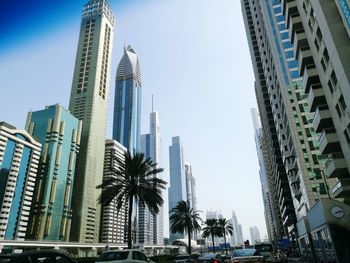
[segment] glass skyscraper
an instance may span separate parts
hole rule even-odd
[[[170,179],[169,196],[168,194],[169,202],[169,212],[176,206],[179,201],[187,201],[186,189],[185,166],[182,145],[180,141],[180,137],[178,136],[172,138],[172,144],[169,148]],[[178,239],[184,238],[184,235],[178,233],[174,234],[170,232],[169,235],[171,241]]]
[[[100,205],[97,201],[101,191],[95,188],[102,183],[105,147],[110,76],[110,70],[112,54],[113,38],[113,34],[115,23],[115,19],[110,8],[107,0],[90,0],[83,9],[79,40],[70,99],[69,106],[70,112],[77,118],[83,121],[82,128],[80,150],[77,163],[77,167],[74,185],[73,198],[73,211],[71,235],[70,237],[71,241],[90,242],[98,242],[100,223]]]
[[[33,112],[29,112],[25,129],[43,145],[41,155],[40,166],[40,170],[38,171],[34,194],[29,228],[27,238],[37,240],[57,240],[68,241],[70,234],[72,215],[72,209],[71,205],[75,172],[76,159],[79,149],[81,130],[81,122],[60,105],[56,104],[51,106],[46,107],[46,109]]]
[[[117,71],[115,89],[114,105],[113,128],[113,138],[123,145],[132,153],[140,150],[140,129],[141,107],[141,89],[142,85],[141,80],[141,71],[138,57],[131,45],[124,48],[124,54],[121,59],[118,66]]]
[[[18,130],[14,127],[4,122],[0,122],[0,219],[0,239],[13,240],[25,240],[28,224],[36,179],[39,163],[41,146],[27,131]]]
[[[147,208],[139,206],[138,219],[138,242],[145,244],[151,244],[164,245],[164,208],[160,207],[160,212],[156,215],[151,214]],[[162,146],[160,132],[160,127],[159,116],[158,112],[150,112],[150,133],[141,136],[141,151],[144,153],[146,158],[149,157],[152,159],[153,163],[157,163],[157,168],[162,168]],[[163,179],[162,173],[156,175],[159,179]]]

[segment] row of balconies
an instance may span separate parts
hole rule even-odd
[[[286,15],[286,23],[290,33],[291,43],[294,45],[295,57],[298,61],[299,72],[303,79],[302,86],[305,93],[308,94],[308,103],[311,112],[314,112],[313,125],[316,132],[321,132],[319,139],[319,149],[322,154],[330,154],[325,166],[325,172],[328,178],[338,178],[339,180],[336,185],[332,187],[332,193],[333,197],[350,197],[350,184],[349,171],[343,155],[342,155],[338,136],[335,130],[330,110],[327,105],[327,102],[320,83],[319,74],[316,68],[312,54],[309,46],[300,15],[296,11],[296,0],[281,0],[282,13]],[[293,191],[296,198],[301,197],[301,188],[295,187]]]

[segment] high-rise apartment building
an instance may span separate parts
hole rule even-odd
[[[102,205],[101,222],[100,241],[104,243],[117,243],[122,244],[126,242],[125,237],[127,217],[128,206],[127,202],[118,210],[115,198],[109,205],[103,206]],[[107,139],[105,149],[104,167],[103,180],[119,176],[114,172],[116,168],[125,162],[125,154],[127,150],[125,147],[115,140],[111,139]]]
[[[333,228],[333,220],[325,219],[332,217],[331,207],[339,207],[342,212],[348,210],[348,205],[330,198],[347,198],[348,189],[345,178],[349,177],[349,166],[345,160],[349,150],[347,139],[347,105],[349,101],[345,91],[349,89],[349,82],[346,74],[348,65],[344,58],[350,52],[348,27],[342,13],[346,7],[345,1],[326,1],[292,0],[256,1],[242,0],[242,7],[256,80],[256,91],[263,132],[267,137],[270,145],[274,145],[275,150],[279,149],[281,159],[274,158],[274,162],[287,173],[287,182],[290,189],[296,220],[290,221],[283,209],[280,209],[285,232],[292,238],[298,237],[300,247],[305,256],[316,258],[315,251],[322,260],[331,261],[341,258],[349,258],[348,252],[337,245],[333,246],[331,255],[323,249],[311,250],[313,243],[317,245],[320,241],[331,242],[337,240],[344,244],[349,244],[349,240],[341,229],[349,229],[349,225],[343,216]],[[283,195],[276,194],[281,208],[286,199]],[[275,192],[279,193],[279,188],[284,186],[283,182],[276,185]],[[319,220],[321,214],[325,215],[324,220]],[[337,173],[341,179],[336,182]]]
[[[72,215],[72,206],[71,208],[76,159],[79,149],[81,129],[81,122],[60,105],[57,104],[47,107],[43,110],[28,113],[25,129],[42,144],[42,148],[40,164],[35,187],[35,192],[32,202],[32,212],[27,237],[34,240],[55,240],[68,241],[70,234]]]
[[[77,118],[82,121],[82,128],[80,150],[78,157],[73,195],[73,212],[71,234],[70,241],[93,242],[98,242],[100,223],[100,205],[97,201],[101,191],[95,188],[102,183],[105,147],[110,76],[111,60],[115,19],[110,8],[107,0],[90,0],[83,9],[79,40],[69,105],[70,112]]]
[[[145,244],[151,244],[164,245],[164,208],[160,207],[159,213],[155,215],[151,213],[146,207],[139,206],[138,213],[138,243]],[[157,164],[157,168],[162,168],[162,144],[160,131],[160,127],[159,116],[158,112],[152,111],[150,114],[150,133],[141,136],[141,150],[145,155],[146,158],[151,158],[153,162]],[[162,173],[155,175],[162,180]]]
[[[273,242],[277,242],[278,237],[277,230],[282,228],[282,223],[278,214],[279,208],[278,203],[270,189],[274,189],[274,185],[273,176],[268,174],[268,169],[266,169],[265,163],[268,163],[269,157],[268,152],[266,148],[266,139],[264,135],[263,130],[261,126],[258,114],[256,109],[251,109],[252,116],[254,129],[254,136],[256,147],[259,164],[259,175],[261,184],[263,201],[264,205],[264,212],[265,220],[269,241]]]
[[[27,131],[18,130],[14,127],[4,122],[0,122],[0,216],[1,220],[0,227],[0,239],[13,240],[25,240],[32,202],[40,158],[41,144],[35,140]]]
[[[172,137],[172,144],[169,148],[170,177],[169,198],[169,212],[176,206],[179,201],[187,201],[186,192],[185,166],[184,159],[183,150],[179,135],[175,137]],[[172,241],[180,238],[184,238],[184,235],[177,233],[176,234],[170,233],[170,240]]]
[[[113,128],[113,138],[123,145],[132,153],[140,150],[140,130],[141,108],[141,89],[142,85],[141,80],[141,72],[139,58],[132,47],[130,46],[124,48],[124,54],[121,59],[117,68],[114,103]]]
[[[260,232],[258,228],[256,227],[258,226],[253,226],[249,228],[250,230],[250,234],[251,240],[250,244],[252,244],[252,245],[260,242],[261,241]]]

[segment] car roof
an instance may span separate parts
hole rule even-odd
[[[33,255],[33,254],[37,255],[52,254],[56,254],[63,255],[67,256],[67,255],[57,250],[53,250],[55,249],[51,250],[36,250],[26,251],[19,253],[13,253],[5,254],[1,254],[0,257],[19,257]]]

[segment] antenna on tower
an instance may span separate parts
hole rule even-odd
[[[153,105],[154,107],[153,102],[153,97],[154,97],[152,93],[152,112],[154,112],[154,108]]]

